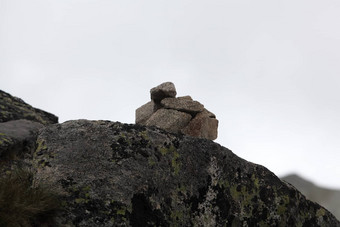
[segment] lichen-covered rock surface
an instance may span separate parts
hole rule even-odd
[[[33,166],[36,171],[34,181],[48,183],[61,197],[63,209],[57,218],[58,226],[333,226],[340,226],[340,224],[332,214],[319,205],[308,200],[292,186],[283,182],[265,167],[248,162],[238,157],[229,150],[209,140],[196,138],[168,133],[157,128],[123,124],[115,122],[79,120],[51,125],[41,130],[37,140],[38,145],[33,158]]]
[[[0,91],[0,122],[5,122],[13,120],[25,119],[41,123],[45,125],[51,124],[58,123],[58,117],[52,114],[42,110],[33,107],[25,102],[19,98],[13,96],[1,90]]]

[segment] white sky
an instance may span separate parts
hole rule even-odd
[[[340,88],[340,0],[294,0],[279,1],[267,0],[249,1],[157,0],[136,1],[130,0],[0,0],[0,89],[19,97],[34,106],[58,115],[60,122],[73,119],[103,119],[128,123],[134,123],[135,109],[149,101],[149,89],[163,82],[170,81],[175,83],[178,95],[190,95],[216,114],[219,121],[219,136],[216,141],[244,159],[263,165],[279,176],[295,172],[323,186],[340,188]]]

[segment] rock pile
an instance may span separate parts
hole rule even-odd
[[[190,96],[176,97],[177,93],[174,84],[170,82],[165,82],[156,87],[152,88],[150,91],[151,97],[151,101],[138,108],[136,111],[136,117],[135,122],[138,124],[148,126],[156,126],[170,132],[187,134],[186,135],[213,140],[217,138],[218,121],[214,114],[205,109],[203,105],[197,101],[194,101]]]

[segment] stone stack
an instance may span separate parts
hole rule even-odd
[[[136,111],[136,124],[148,126],[155,126],[174,133],[182,133],[191,136],[213,140],[217,138],[218,121],[215,115],[203,107],[205,106],[198,102],[193,100],[190,96],[176,97],[177,93],[174,84],[170,82],[166,82],[159,85],[160,86],[155,87],[150,90],[151,97],[151,101],[138,108]]]

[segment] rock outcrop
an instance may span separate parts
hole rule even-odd
[[[56,124],[45,125],[27,120],[0,122],[0,182],[12,182],[11,187],[0,187],[0,225],[11,226],[158,226],[321,226],[338,227],[340,223],[331,213],[321,206],[308,200],[290,184],[283,182],[265,167],[248,162],[238,157],[229,150],[209,140],[169,132],[154,126],[130,125],[116,122],[79,120]],[[7,175],[23,168],[30,168],[34,175],[27,174],[23,185],[20,181],[22,174],[10,181],[3,174]],[[173,98],[174,93],[171,89],[164,94],[169,98]],[[55,196],[58,196],[59,207],[54,206]],[[27,216],[27,210],[34,211],[35,215]],[[164,96],[161,91],[155,97]],[[204,110],[205,114],[214,116],[209,112]],[[5,197],[7,206],[2,205]],[[10,204],[13,210],[7,210]],[[12,194],[10,189],[17,190]],[[15,116],[16,112],[10,115]]]
[[[170,132],[177,133],[184,133],[184,134],[196,137],[209,139],[213,140],[217,138],[218,121],[215,115],[205,109],[201,103],[193,100],[190,96],[179,97],[175,98],[177,93],[174,84],[170,82],[166,82],[150,90],[151,97],[151,101],[140,107],[136,111],[136,124],[148,126],[156,126]]]
[[[49,126],[41,131],[37,139],[38,147],[34,154],[33,165],[36,172],[34,179],[36,183],[46,182],[60,194],[64,209],[57,220],[59,226],[333,226],[340,226],[335,217],[324,208],[317,204],[308,200],[292,186],[283,182],[265,167],[248,162],[238,157],[229,150],[209,140],[169,133],[158,128],[123,124],[117,122],[78,120]]]
[[[58,123],[58,117],[52,114],[42,110],[33,107],[25,102],[19,98],[13,96],[5,92],[0,90],[0,123],[9,121],[14,120],[24,119],[33,121],[38,122],[45,125],[51,124]]]

